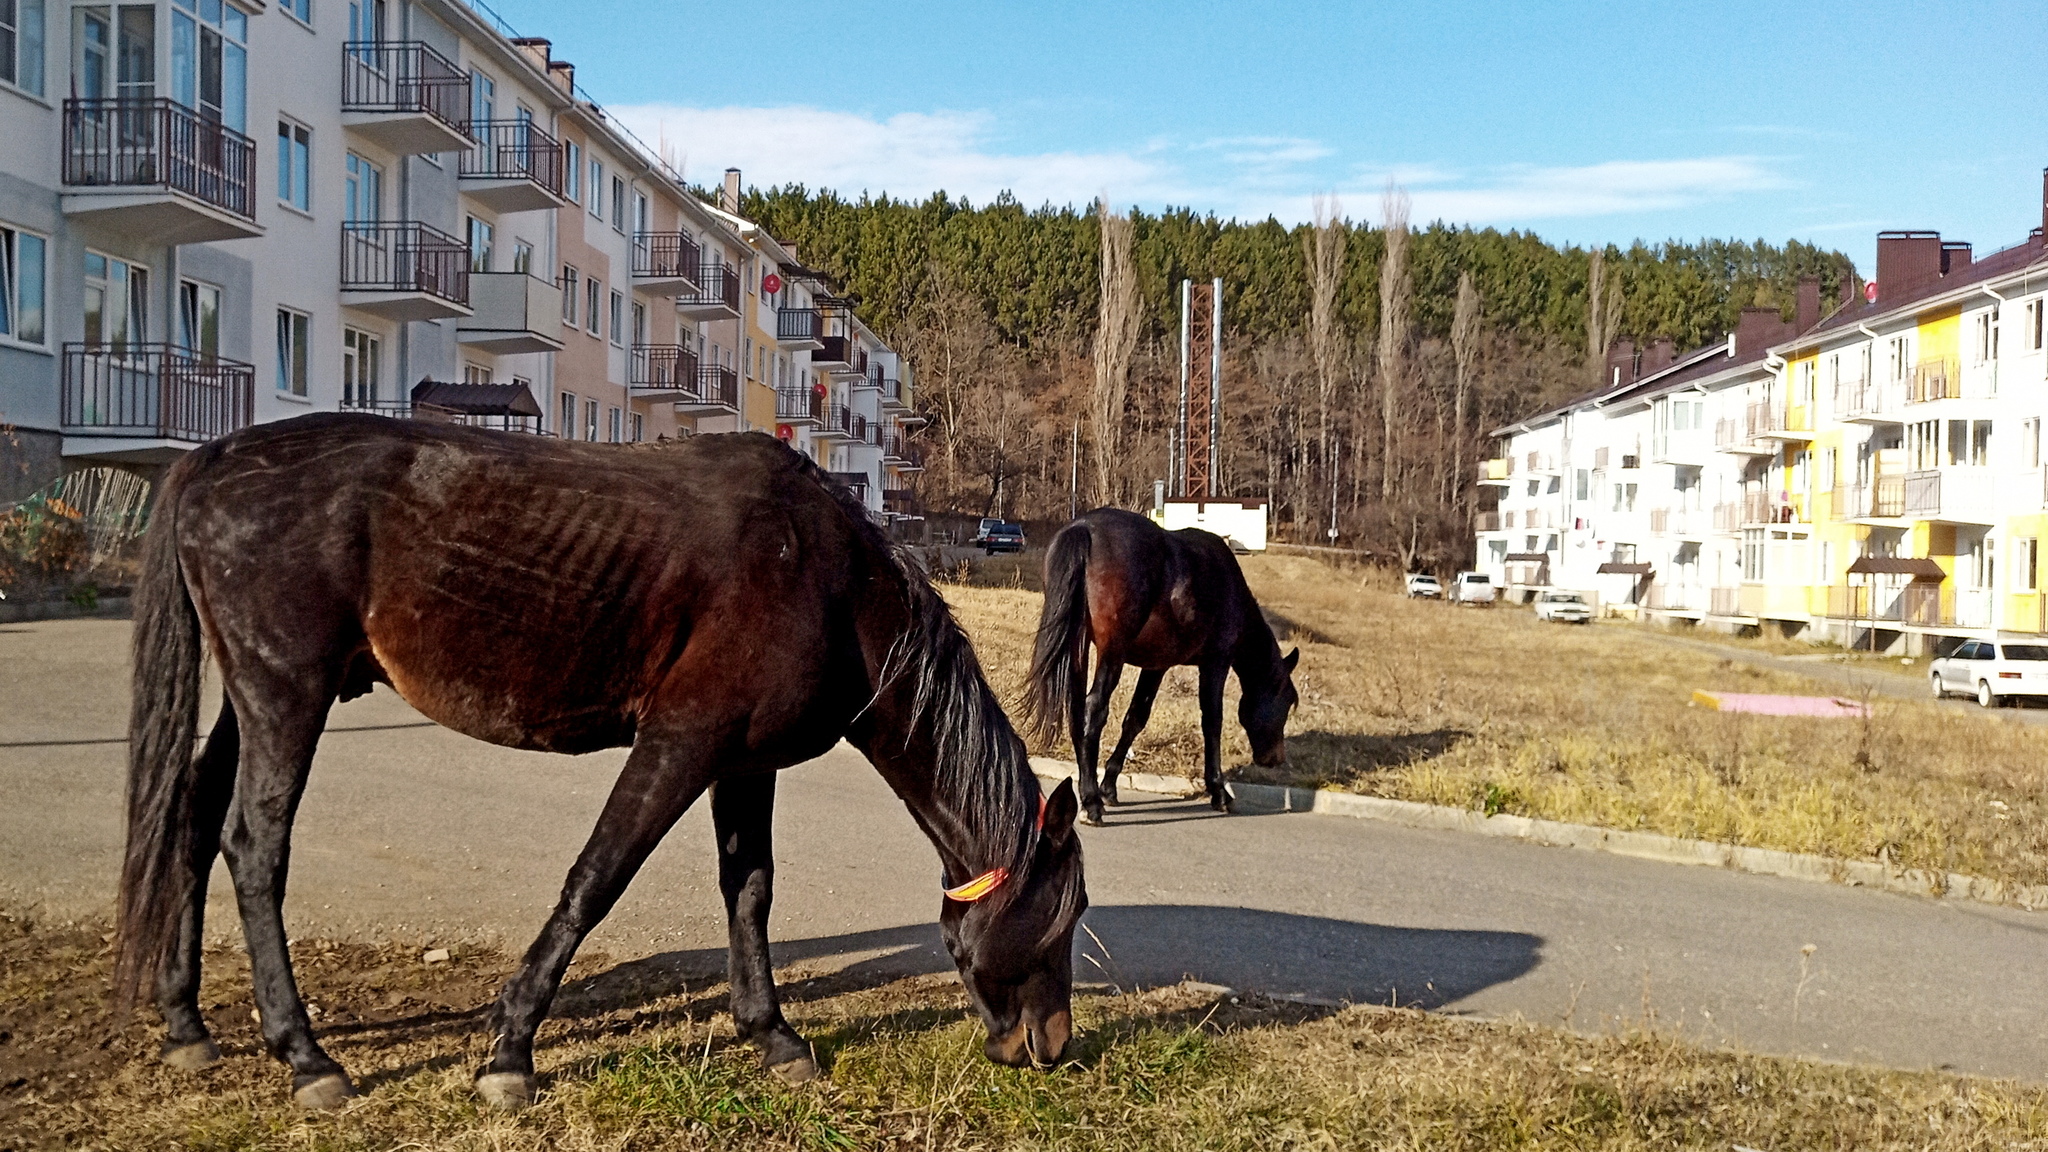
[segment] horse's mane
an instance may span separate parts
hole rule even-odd
[[[1004,867],[1020,881],[1029,868],[1039,840],[1038,813],[1040,790],[1023,744],[986,679],[969,640],[920,565],[904,548],[888,539],[858,496],[803,454],[793,452],[805,474],[831,494],[871,553],[884,559],[899,578],[909,616],[907,627],[892,646],[878,674],[877,693],[898,677],[908,677],[913,690],[912,724],[926,724],[936,753],[933,775],[935,797],[960,823],[989,867]],[[1079,901],[1079,869],[1074,869],[1055,924],[1064,924]],[[1005,884],[984,902],[998,907],[1013,898],[1021,884]],[[955,884],[971,877],[952,877]]]

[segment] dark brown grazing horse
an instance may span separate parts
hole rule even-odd
[[[1220,744],[1225,677],[1234,669],[1242,692],[1239,715],[1259,765],[1283,764],[1285,722],[1298,697],[1291,678],[1300,650],[1282,654],[1229,546],[1213,533],[1191,528],[1168,533],[1145,517],[1116,508],[1101,508],[1082,516],[1055,535],[1045,560],[1045,593],[1026,705],[1030,721],[1043,737],[1055,737],[1064,708],[1078,767],[1084,820],[1101,824],[1104,800],[1117,803],[1116,781],[1134,739],[1145,725],[1167,668],[1183,665],[1197,666],[1204,747],[1204,780],[1213,808],[1228,812],[1233,804],[1221,778]],[[1121,733],[1098,788],[1097,763],[1111,698],[1127,663],[1142,669]],[[1084,696],[1090,643],[1097,654],[1094,677]]]
[[[504,746],[575,754],[630,744],[628,759],[550,918],[492,1009],[493,1052],[476,1085],[492,1104],[514,1108],[534,1098],[533,1038],[572,956],[676,819],[709,789],[728,921],[732,1016],[768,1067],[789,1080],[817,1074],[814,1052],[781,1016],[768,951],[775,771],[822,754],[844,735],[872,761],[937,848],[949,893],[941,902],[942,934],[987,1029],[990,1060],[1050,1066],[1070,1040],[1071,934],[1086,901],[1071,788],[1043,798],[1024,751],[943,600],[888,544],[857,501],[808,460],[764,435],[702,436],[663,449],[604,446],[369,416],[318,415],[252,428],[195,450],[169,471],[155,509],[138,596],[127,847],[122,880],[116,991],[124,1009],[151,984],[168,1028],[164,1059],[191,1068],[218,1057],[197,1005],[205,884],[217,851],[233,874],[265,1045],[292,1068],[297,1101],[326,1108],[355,1093],[342,1068],[317,1045],[291,971],[282,914],[292,821],[330,706],[385,684],[441,725]],[[194,758],[203,641],[218,663],[227,698],[201,753]]]

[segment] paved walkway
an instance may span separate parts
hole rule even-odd
[[[1092,902],[1076,975],[1142,985],[1191,977],[1277,993],[1400,1003],[1592,1028],[1646,1017],[1701,1041],[1839,1059],[2048,1079],[2048,917],[1313,815],[1215,817],[1198,802],[1157,800],[1114,810],[1109,828],[1084,830]],[[624,753],[569,758],[491,748],[427,723],[383,689],[335,711],[299,822],[288,916],[294,934],[347,934],[449,943],[483,939],[523,948],[546,914]],[[127,626],[122,622],[70,621],[0,626],[0,902],[36,902],[55,915],[104,914],[110,908],[118,849]],[[949,970],[936,933],[937,860],[894,798],[858,754],[844,748],[785,774],[778,824],[777,960],[812,972],[850,967],[882,975]],[[707,821],[700,805],[656,854],[593,944],[622,959],[662,954],[688,974],[719,971],[724,937]],[[233,931],[219,876],[212,905],[214,931]]]

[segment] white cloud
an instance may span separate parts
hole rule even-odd
[[[1220,137],[1181,146],[1165,140],[1124,150],[1008,152],[996,145],[994,117],[984,112],[901,113],[884,119],[807,106],[695,108],[673,104],[611,107],[608,111],[647,141],[667,140],[680,155],[688,179],[709,185],[726,166],[740,167],[750,185],[798,183],[855,197],[864,192],[918,200],[938,190],[982,204],[1009,190],[1023,204],[1085,204],[1104,192],[1117,204],[1184,205],[1226,216],[1308,220],[1313,192],[1334,187],[1353,219],[1376,217],[1382,188],[1389,177],[1409,188],[1415,221],[1517,226],[1548,220],[1622,215],[1673,209],[1789,186],[1759,156],[1736,155],[1666,160],[1618,160],[1580,166],[1513,165],[1463,172],[1428,163],[1353,166],[1348,177],[1324,174],[1336,151],[1319,140],[1289,136]]]

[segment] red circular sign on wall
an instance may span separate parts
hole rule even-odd
[[[1877,301],[1879,294],[1879,287],[1876,281],[1871,281],[1866,284],[1864,294],[1867,302],[1873,304]]]
[[[794,427],[789,424],[777,424],[776,433],[777,438],[785,442],[793,440],[794,434]]]
[[[772,294],[780,291],[783,286],[783,282],[777,273],[768,273],[762,278],[761,287],[763,292]]]

